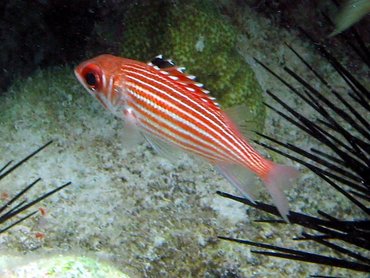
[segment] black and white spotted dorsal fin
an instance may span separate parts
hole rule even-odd
[[[185,74],[185,68],[176,66],[172,60],[168,59],[164,59],[162,55],[159,55],[154,58],[148,64],[161,72],[166,75],[180,85],[185,86],[186,90],[188,90],[189,94],[192,94],[201,100],[209,103],[215,105],[217,108],[219,105],[213,97],[209,96],[209,91],[205,89],[202,83],[197,82],[197,78],[193,75]]]
[[[163,69],[168,68],[176,66],[175,65],[172,60],[168,59],[164,59],[163,57],[164,56],[160,54],[153,58],[148,64],[149,65],[156,67],[160,68],[158,69]]]

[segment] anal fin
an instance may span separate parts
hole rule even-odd
[[[257,181],[254,174],[244,167],[239,165],[233,164],[217,164],[215,167],[217,171],[229,181],[243,196],[249,200],[254,203],[255,196],[257,193],[257,188],[256,183]]]

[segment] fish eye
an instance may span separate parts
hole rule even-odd
[[[91,87],[95,86],[97,81],[95,76],[94,73],[90,72],[88,72],[85,76],[86,83],[90,86],[93,86]]]
[[[96,91],[94,90],[99,90],[101,86],[101,79],[102,73],[101,69],[97,65],[91,64],[87,66],[86,66],[81,75],[83,78],[86,84],[91,90]]]

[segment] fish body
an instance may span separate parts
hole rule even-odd
[[[84,62],[76,67],[75,72],[78,79],[91,95],[95,96],[105,107],[137,129],[152,143],[158,140],[174,145],[188,152],[204,158],[212,164],[235,186],[251,200],[253,200],[244,172],[248,169],[261,178],[266,185],[283,218],[287,220],[288,210],[288,204],[282,189],[298,174],[294,168],[275,164],[258,153],[248,142],[231,119],[220,107],[203,87],[203,85],[194,81],[194,76],[184,74],[183,69],[175,66],[172,62],[164,60],[159,55],[150,63],[145,63],[134,60],[104,54]]]

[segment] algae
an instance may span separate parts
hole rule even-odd
[[[236,46],[240,32],[221,14],[213,1],[188,1],[184,3],[179,2],[175,4],[168,1],[160,2],[143,3],[132,6],[124,19],[124,30],[120,43],[119,55],[144,61],[148,60],[159,54],[163,54],[166,58],[170,58],[179,66],[187,67],[186,73],[196,75],[199,81],[217,98],[219,103],[225,108],[236,105],[245,104],[249,109],[243,117],[245,122],[254,122],[254,128],[260,130],[264,127],[265,109],[263,103],[262,91],[253,71],[242,56],[237,51]],[[108,32],[104,38],[111,38]],[[137,39],[139,34],[142,39]]]

